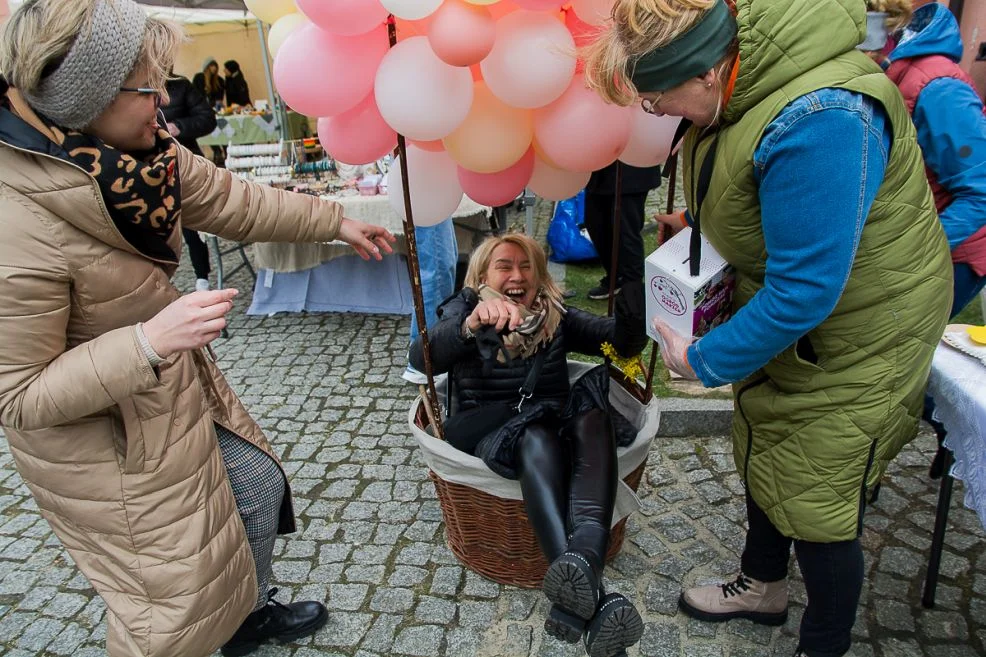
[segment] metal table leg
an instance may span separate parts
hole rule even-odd
[[[954,481],[949,472],[954,461],[952,451],[946,450],[945,457],[944,471],[941,480],[931,547],[925,585],[921,604],[926,608],[933,608],[934,604],[942,552]]]
[[[220,290],[224,289],[224,275],[222,257],[222,253],[219,244],[218,239],[215,235],[209,234],[207,238],[208,245],[215,258],[216,266],[217,285],[216,289]],[[221,337],[225,339],[229,337],[227,329],[223,328],[221,332]]]

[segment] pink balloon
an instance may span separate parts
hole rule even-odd
[[[397,143],[397,134],[384,120],[380,114],[373,93],[353,109],[334,117],[324,117],[319,119],[317,126],[318,137],[323,147],[334,159],[347,164],[366,164],[376,161],[393,150]]]
[[[535,158],[534,170],[528,185],[532,192],[546,200],[559,201],[575,196],[579,191],[585,187],[589,180],[592,172],[574,172],[556,168],[545,162],[540,158]]]
[[[646,112],[637,104],[631,108],[631,132],[628,144],[617,159],[632,166],[643,167],[648,167],[664,163],[670,154],[671,144],[674,134],[681,119],[677,117],[652,115]]]
[[[411,140],[407,140],[408,145],[412,145],[422,150],[433,152],[441,152],[446,149],[442,140],[425,141]]]
[[[297,7],[314,23],[327,32],[347,36],[352,36],[366,33],[385,22],[390,13],[376,0],[296,0]]]
[[[432,15],[428,31],[429,42],[436,55],[448,64],[461,67],[477,64],[489,54],[493,47],[496,35],[496,24],[488,9],[482,6],[467,4],[458,0],[445,0],[444,4]]]
[[[513,0],[513,2],[521,8],[533,11],[555,11],[560,10],[565,3],[565,0]]]
[[[382,25],[371,33],[357,37],[348,37],[331,34],[310,23],[293,32],[280,48],[274,62],[273,78],[278,91],[286,103],[297,111],[308,116],[333,116],[352,109],[371,93],[376,70],[389,48],[386,27]]]
[[[489,206],[505,205],[514,199],[524,190],[531,178],[535,164],[535,154],[532,146],[517,163],[499,172],[487,174],[470,171],[461,167],[457,167],[458,179],[462,188],[466,195],[479,204]]]
[[[506,104],[516,107],[530,109],[544,106],[557,99],[565,91],[576,69],[576,52],[572,35],[558,19],[550,14],[527,11],[518,11],[507,15],[497,22],[497,35],[492,51],[480,64],[483,77],[492,92]]]
[[[535,137],[547,158],[562,168],[572,171],[596,171],[614,162],[629,142],[631,123],[631,112],[629,107],[621,107],[604,102],[595,92],[585,87],[582,77],[576,77],[560,98],[549,106],[536,110],[534,114]]]

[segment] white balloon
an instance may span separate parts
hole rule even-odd
[[[582,21],[591,25],[602,25],[610,18],[614,0],[571,0],[571,7],[575,13]]]
[[[396,17],[406,20],[419,20],[427,17],[437,10],[441,5],[444,0],[380,0],[381,4]]]
[[[632,111],[630,140],[618,158],[621,161],[632,166],[643,167],[649,167],[664,163],[669,156],[675,131],[681,120],[679,117],[653,115],[644,111],[638,104]]]
[[[562,95],[571,81],[576,70],[575,41],[567,28],[551,14],[521,10],[508,14],[496,23],[497,34],[492,51],[480,63],[483,77],[491,91],[506,104],[516,107],[531,109],[547,105]]]
[[[441,61],[431,48],[426,36],[418,36],[400,42],[387,53],[377,70],[374,88],[380,113],[393,129],[411,139],[422,141],[431,141],[445,138],[465,120],[473,101],[473,80],[468,68],[454,67]]]
[[[286,15],[279,19],[270,27],[268,37],[268,44],[270,53],[273,58],[276,55],[281,46],[293,31],[303,26],[309,22],[307,18],[301,12],[297,12]]]
[[[418,226],[430,226],[438,224],[452,215],[461,201],[463,194],[458,178],[456,164],[445,151],[433,152],[408,145],[406,150],[407,156],[413,223]],[[391,206],[402,218],[406,220],[402,182],[402,175],[399,156],[392,164],[388,173],[388,199]]]

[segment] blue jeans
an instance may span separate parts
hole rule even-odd
[[[433,327],[437,321],[437,307],[454,293],[456,267],[458,259],[458,252],[453,221],[449,219],[433,226],[415,227],[415,233],[426,322],[428,328]],[[416,312],[412,312],[410,336],[412,342],[418,335],[419,331]]]

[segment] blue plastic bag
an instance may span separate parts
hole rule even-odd
[[[594,259],[598,257],[597,251],[584,227],[584,191],[580,191],[575,197],[558,202],[547,232],[547,239],[550,249],[550,260],[561,263]]]

